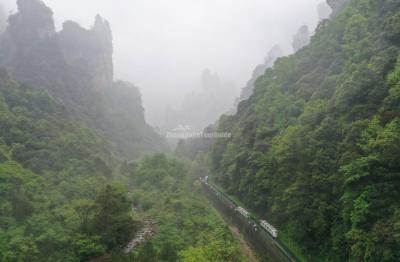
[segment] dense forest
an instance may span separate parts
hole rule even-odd
[[[341,10],[336,10],[331,18],[320,23],[309,45],[290,56],[281,58],[256,81],[254,93],[248,100],[241,102],[236,115],[221,117],[217,130],[232,133],[232,137],[228,142],[224,139],[217,139],[204,159],[209,162],[213,179],[262,217],[266,217],[280,229],[282,240],[302,259],[308,261],[400,261],[400,255],[400,56],[400,2],[396,0],[349,0]],[[187,156],[191,149],[182,143],[178,151]],[[335,1],[327,1],[334,6]]]
[[[201,262],[212,261],[219,262],[230,261],[234,262],[247,261],[242,255],[227,226],[202,194],[202,187],[198,178],[201,168],[196,163],[186,162],[167,157],[161,153],[151,156],[147,156],[138,164],[124,166],[125,176],[129,178],[129,184],[132,189],[132,197],[138,219],[142,221],[148,218],[155,219],[156,234],[152,240],[131,255],[133,261],[191,261]]]
[[[166,141],[146,123],[140,93],[133,84],[113,80],[111,32],[108,23],[97,15],[94,27],[90,30],[84,29],[74,22],[65,22],[62,32],[55,32],[51,10],[40,0],[18,0],[19,12],[10,16],[6,30],[0,38],[0,99],[0,261],[163,261],[243,261],[238,245],[228,228],[202,195],[191,164],[171,159],[162,154],[145,157],[142,162],[138,158],[150,152],[166,151]],[[122,253],[124,248],[144,226],[149,218],[157,223],[155,237],[146,241],[131,254]]]
[[[129,220],[129,207],[120,200],[126,198],[122,190],[104,187],[108,182],[112,182],[112,171],[115,161],[112,151],[108,149],[109,145],[86,126],[70,117],[63,107],[59,105],[46,92],[37,90],[25,85],[21,85],[11,79],[6,72],[2,70],[0,84],[1,161],[0,168],[1,205],[0,220],[0,261],[73,261],[73,258],[86,258],[98,255],[121,243],[120,234],[116,231],[106,236],[99,236],[109,225],[100,223],[104,219],[102,211],[109,204],[103,200],[111,201],[115,198],[117,212],[113,214],[115,218],[115,227],[133,227],[134,223]]]
[[[199,170],[196,165],[168,158],[162,154],[147,157],[138,163],[129,163],[118,158],[114,147],[67,111],[43,90],[39,90],[12,80],[4,69],[0,74],[0,197],[0,261],[87,261],[98,257],[102,261],[177,261],[178,257],[181,261],[244,261],[237,244],[227,227],[201,194],[201,186],[197,180]],[[130,255],[123,254],[122,249],[149,218],[156,221],[156,236]]]

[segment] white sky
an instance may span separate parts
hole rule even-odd
[[[139,87],[142,93],[147,116],[152,124],[157,125],[157,118],[168,103],[176,107],[185,94],[200,87],[200,74],[206,67],[218,73],[223,81],[233,81],[239,89],[244,86],[256,65],[262,62],[269,49],[275,44],[279,44],[289,53],[292,37],[301,25],[306,24],[314,28],[317,23],[317,4],[324,0],[124,0],[43,0],[53,10],[58,29],[64,20],[73,20],[88,28],[92,24],[97,13],[110,21],[114,37],[114,59],[116,79],[131,81]],[[14,0],[0,0],[10,9],[16,10]]]

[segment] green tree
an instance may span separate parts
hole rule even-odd
[[[109,249],[115,248],[127,242],[134,231],[135,227],[129,212],[131,209],[131,204],[126,197],[125,193],[110,185],[108,185],[100,192],[95,201],[93,222],[91,228],[93,235],[100,235],[101,239],[101,243]]]

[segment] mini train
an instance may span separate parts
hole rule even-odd
[[[238,206],[235,210],[245,217],[248,218],[250,218],[250,215],[248,211],[243,208],[239,206],[239,208]]]
[[[265,220],[259,220],[259,225],[273,237],[276,238],[278,237],[278,230],[273,226]],[[252,217],[248,211],[242,207],[240,206],[236,206],[236,208],[233,201],[231,200],[228,201],[231,202],[231,207],[234,208],[235,206],[235,210],[243,216],[250,221],[254,221]],[[208,183],[209,177],[207,176],[199,179],[205,184],[205,185],[212,189],[218,197],[223,197],[228,199],[230,199],[223,194],[225,193],[220,192],[213,186]],[[254,228],[257,232],[257,224],[254,224]]]
[[[275,238],[279,237],[278,236],[278,230],[266,221],[264,220],[260,220],[260,225],[269,233]]]

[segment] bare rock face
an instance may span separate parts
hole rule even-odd
[[[63,24],[63,29],[57,36],[63,57],[68,66],[85,74],[89,79],[90,85],[97,90],[102,91],[112,86],[113,82],[113,56],[112,35],[109,23],[98,15],[97,14],[93,28],[89,30],[83,28],[78,24],[69,20]]]
[[[31,83],[38,86],[53,86],[56,82],[56,78],[46,77],[49,75],[55,75],[59,71],[65,71],[63,60],[61,58],[57,42],[55,40],[56,35],[52,11],[39,0],[17,0],[19,12],[10,16],[8,25],[2,37],[0,45],[0,66],[6,68],[17,80]]]
[[[16,14],[10,17],[10,27],[11,31],[16,35],[13,36],[18,36],[20,40],[35,40],[39,39],[41,40],[53,37],[55,34],[55,28],[53,18],[53,14],[52,10],[45,5],[42,1],[38,0],[18,0],[17,4],[19,12]],[[19,30],[24,27],[24,30]]]
[[[62,32],[56,32],[55,29],[52,10],[39,0],[17,0],[19,12],[9,18],[9,24],[5,32],[0,45],[0,66],[7,68],[11,73],[18,80],[30,83],[35,86],[43,87],[62,98],[70,96],[69,92],[85,92],[85,89],[94,89],[102,92],[113,85],[113,64],[112,57],[113,53],[111,29],[107,21],[97,16],[93,27],[89,30],[85,29],[73,22],[65,22]]]
[[[293,38],[292,46],[295,52],[299,51],[301,49],[310,43],[310,39],[311,37],[308,27],[309,26],[303,25],[298,31],[294,37]]]

